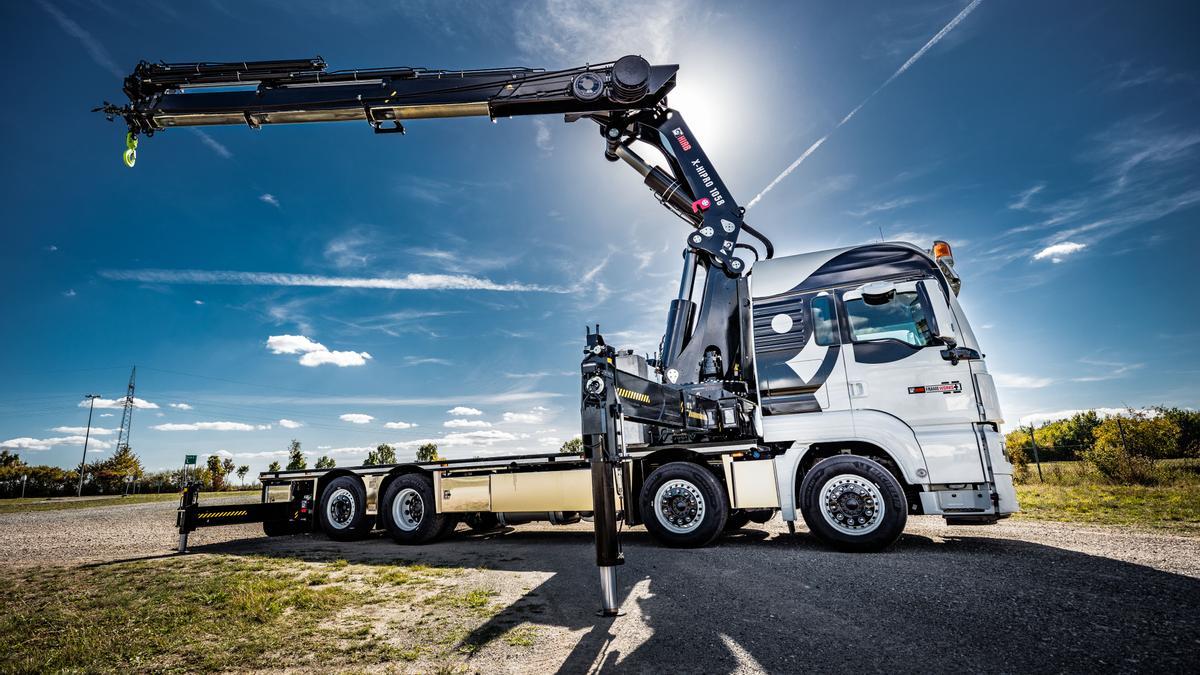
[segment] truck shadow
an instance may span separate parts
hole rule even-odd
[[[481,646],[525,622],[583,633],[559,669],[566,673],[618,667],[623,671],[732,672],[751,668],[771,671],[828,670],[948,671],[953,669],[1019,671],[1189,669],[1200,653],[1200,580],[1139,565],[1025,541],[979,536],[926,537],[907,533],[890,551],[872,555],[832,552],[804,532],[793,536],[750,529],[726,535],[717,547],[693,550],[658,549],[644,530],[627,531],[621,536],[630,562],[618,571],[624,617],[604,620],[592,614],[600,603],[590,530],[520,530],[479,535],[460,532],[445,541],[415,549],[396,548],[380,537],[344,545],[318,536],[243,540],[198,547],[194,551],[266,555],[317,561],[341,559],[360,564],[394,564],[401,558],[437,565],[553,574],[463,639],[463,645]]]

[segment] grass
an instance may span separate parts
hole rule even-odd
[[[287,558],[210,554],[106,565],[6,570],[0,577],[0,641],[0,672],[179,672],[270,669],[361,670],[398,662],[422,672],[454,672],[467,667],[466,659],[490,643],[500,649],[527,648],[536,643],[537,629],[527,625],[488,624],[503,608],[494,590],[473,582],[459,586],[456,579],[467,571],[414,564],[368,565],[337,561],[311,562]]]
[[[171,492],[159,494],[138,494],[125,497],[119,495],[95,497],[76,498],[72,497],[37,497],[0,499],[0,514],[20,512],[88,508],[107,506],[138,504],[168,501],[177,502],[180,498],[180,493]],[[260,490],[254,490],[219,492],[201,492],[201,504],[207,499],[235,497],[258,497]]]
[[[1107,482],[1084,462],[1042,462],[1043,482],[1038,479],[1036,467],[1029,464],[1030,476],[1024,483],[1015,486],[1022,512],[1015,517],[1034,519],[1129,526],[1166,530],[1178,533],[1200,535],[1200,460],[1165,460],[1160,463],[1161,480],[1155,486],[1115,485]]]

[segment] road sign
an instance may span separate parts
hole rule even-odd
[[[185,455],[185,465],[195,465],[197,461],[197,455]]]

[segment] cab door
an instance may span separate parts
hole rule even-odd
[[[837,326],[835,297],[829,292],[809,292],[756,301],[754,307],[754,338],[757,370],[760,383],[760,398],[765,415],[787,415],[849,409],[845,370],[841,362],[841,337]]]
[[[847,386],[857,429],[870,424],[879,412],[900,420],[912,429],[924,454],[930,483],[965,483],[985,480],[974,427],[978,416],[968,361],[951,362],[941,354],[948,346],[935,335],[933,302],[947,302],[936,282],[906,281],[869,284],[839,293],[842,321],[843,357],[847,372]]]

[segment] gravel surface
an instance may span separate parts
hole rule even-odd
[[[485,648],[470,658],[469,667],[480,672],[591,671],[775,672],[808,670],[1045,672],[1058,671],[1190,671],[1200,656],[1200,539],[1106,527],[1015,520],[988,527],[947,527],[937,518],[915,517],[897,546],[882,554],[860,555],[829,552],[803,531],[790,537],[779,520],[724,537],[719,546],[698,550],[657,549],[640,527],[623,535],[628,563],[618,572],[624,615],[614,620],[596,618],[597,586],[589,525],[558,527],[531,525],[488,535],[471,535],[462,530],[446,541],[420,548],[401,548],[379,537],[343,545],[315,535],[265,539],[257,526],[215,528],[192,535],[193,552],[276,555],[367,564],[405,559],[478,569],[464,577],[463,584],[485,583],[498,590],[506,609],[475,632],[482,635],[528,621],[538,626],[536,646],[524,651]],[[93,563],[169,555],[175,543],[173,502],[0,515],[0,558],[5,566]]]

